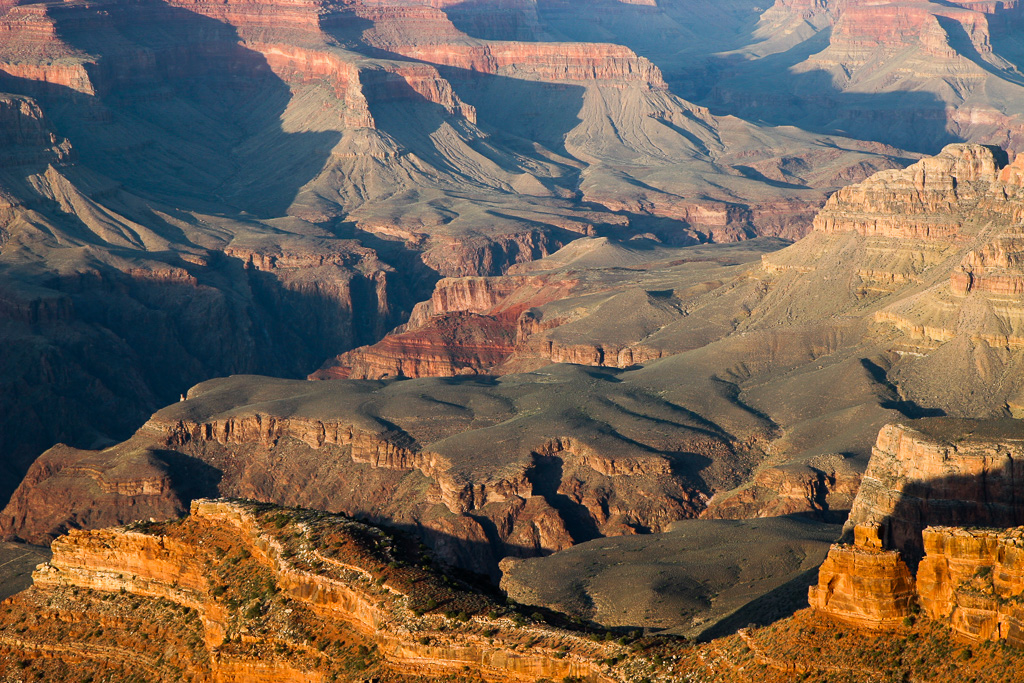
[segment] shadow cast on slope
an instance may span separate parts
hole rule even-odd
[[[399,281],[389,286],[385,302],[378,299],[377,282],[354,271],[334,291],[326,280],[311,287],[286,283],[273,273],[247,267],[240,259],[211,252],[204,266],[183,261],[176,253],[148,253],[148,262],[159,261],[189,274],[193,282],[147,276],[145,268],[131,274],[95,261],[89,273],[13,277],[1,267],[0,278],[12,277],[29,292],[30,299],[23,308],[0,312],[3,339],[13,348],[0,359],[0,468],[0,505],[4,504],[35,458],[57,441],[84,448],[102,447],[126,439],[156,410],[177,400],[190,386],[210,378],[243,373],[302,378],[336,353],[372,342],[406,316],[410,298]],[[130,259],[131,251],[112,253]],[[8,287],[0,280],[0,294]]]
[[[84,165],[120,182],[129,192],[163,198],[176,207],[202,211],[241,210],[268,217],[284,215],[302,186],[321,170],[341,134],[337,131],[292,133],[284,130],[281,120],[293,96],[288,84],[274,74],[263,55],[245,47],[235,27],[187,10],[151,0],[138,3],[106,6],[74,5],[50,9],[63,42],[96,58],[84,64],[95,95],[53,85],[10,79],[0,82],[5,88],[40,98],[61,134],[70,140]]]
[[[908,565],[914,570],[924,555],[922,530],[929,526],[983,527],[1006,528],[1024,525],[1024,461],[1008,460],[1005,464],[976,476],[956,475],[924,480],[905,482],[891,513],[878,520],[883,528],[883,547],[899,550]]]
[[[735,115],[770,126],[795,126],[810,132],[825,135],[839,135],[866,140],[874,140],[915,152],[935,154],[946,144],[963,141],[948,129],[947,104],[934,94],[921,91],[899,91],[875,93],[847,92],[837,85],[832,74],[820,69],[794,72],[795,67],[828,46],[828,31],[822,31],[814,37],[783,52],[756,60],[745,60],[728,56],[712,62],[710,67],[716,75],[715,82],[701,101],[716,115]]]
[[[730,635],[750,625],[764,626],[792,616],[795,612],[806,607],[808,588],[817,582],[818,568],[813,568],[805,571],[777,588],[751,601],[702,632],[697,637],[698,642],[705,642]]]

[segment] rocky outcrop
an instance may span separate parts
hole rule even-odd
[[[928,525],[1010,527],[1024,523],[1024,507],[1016,494],[1016,484],[1024,474],[1024,436],[1015,420],[989,422],[935,418],[908,424],[888,424],[880,432],[850,516],[849,525],[879,524],[884,527],[885,547],[901,550],[912,562],[924,553],[921,532]]]
[[[348,352],[326,362],[310,379],[376,379],[388,377],[443,377],[490,372],[510,356],[534,332],[545,327],[536,325],[529,309],[566,297],[578,281],[572,278],[537,275],[507,275],[499,277],[444,278],[436,284],[431,299],[416,305],[408,322],[397,328],[376,344]]]
[[[891,54],[909,48],[921,48],[923,54],[939,60],[954,59],[959,54],[950,44],[950,35],[943,22],[954,22],[970,40],[970,44],[979,54],[992,54],[991,40],[987,18],[984,13],[968,9],[923,2],[913,3],[870,3],[848,2],[844,6],[832,32],[827,55],[833,59],[841,59],[844,66],[851,70],[862,67],[871,58],[877,59],[880,52]]]
[[[838,454],[816,458],[804,465],[794,464],[765,468],[756,474],[749,483],[736,490],[718,494],[710,500],[701,518],[720,519],[743,519],[771,517],[795,514],[807,514],[827,520],[841,519],[851,507],[861,483],[861,474]]]
[[[898,551],[882,549],[881,527],[855,526],[855,546],[834,545],[819,572],[819,584],[809,590],[809,600],[813,609],[857,626],[869,628],[892,628],[905,619],[909,622],[918,607],[929,618],[945,624],[957,635],[973,641],[1004,640],[1024,646],[1024,549],[1024,530],[1019,527],[1002,530],[936,526],[923,529],[924,558],[919,563],[914,582]]]
[[[1024,547],[1022,543],[1022,529],[994,530],[948,527],[928,527],[922,532],[926,556],[918,567],[917,590],[921,607],[929,617],[948,623],[957,634],[972,640],[1006,640],[1017,645],[1024,645]]]
[[[903,170],[883,171],[860,183],[840,190],[832,196],[814,220],[814,230],[824,233],[853,232],[865,237],[882,237],[944,241],[949,242],[958,236],[963,226],[963,215],[971,210],[983,197],[987,185],[997,180],[1005,159],[1000,150],[976,145],[949,145],[937,156],[924,159]]]
[[[1002,531],[940,527],[929,527],[924,532],[926,555],[918,571],[918,590],[922,607],[931,618],[948,622],[955,632],[972,640],[1007,640],[1018,645],[1024,644],[1024,610],[1020,603],[1024,562],[1021,551],[1021,528]]]
[[[851,545],[833,545],[819,571],[818,585],[809,588],[809,601],[812,608],[853,625],[870,628],[886,628],[899,626],[910,613],[915,591],[913,577],[898,551],[882,549],[880,527],[863,525],[855,527],[855,543]]]
[[[765,269],[775,280],[827,293],[830,309],[869,319],[871,336],[898,357],[887,373],[904,398],[951,415],[983,417],[1015,413],[1021,388],[1015,377],[1024,338],[1024,312],[1017,294],[1024,280],[1017,256],[1022,208],[1019,160],[1009,164],[1003,151],[982,145],[948,145],[938,156],[915,163],[903,171],[882,171],[866,181],[843,189],[833,195],[816,218],[812,234],[792,248],[764,256]],[[802,307],[808,320],[825,309],[819,303]],[[977,357],[975,364],[956,363],[952,360],[967,354]]]
[[[188,469],[159,451],[141,449],[112,458],[81,451],[59,444],[46,452],[36,460],[9,504],[10,518],[6,521],[9,528],[35,526],[38,532],[35,536],[37,541],[55,537],[72,527],[101,527],[117,524],[129,517],[136,519],[168,519],[182,514],[188,505],[181,497],[189,487],[185,483]],[[83,501],[83,508],[68,519],[65,506],[69,497]],[[192,469],[191,475],[202,477],[201,473]]]
[[[498,364],[514,351],[514,334],[509,323],[486,316],[463,314],[435,318],[407,333],[390,334],[376,344],[351,351],[329,361],[309,378],[314,379],[373,379],[403,377],[444,377],[469,374],[480,374]]]
[[[55,134],[37,102],[28,98],[0,94],[0,169],[20,166],[59,163],[72,157],[69,141],[60,138]],[[10,198],[2,197],[1,202]]]
[[[201,500],[193,502],[190,517],[179,521],[92,532],[74,532],[54,543],[52,560],[36,569],[33,589],[5,603],[7,614],[32,612],[33,627],[16,629],[13,618],[0,623],[0,646],[8,663],[14,657],[84,671],[103,670],[93,657],[76,656],[76,650],[91,651],[134,674],[142,670],[149,680],[175,680],[184,675],[228,681],[299,681],[348,680],[353,664],[350,645],[360,644],[360,669],[387,675],[437,675],[468,670],[485,680],[515,681],[584,676],[607,682],[615,676],[598,661],[606,651],[622,649],[617,645],[594,643],[582,634],[528,621],[438,572],[406,542],[371,526],[323,513],[220,500]],[[101,628],[87,632],[77,626],[87,620]],[[177,653],[160,655],[171,643],[179,643]],[[134,649],[133,660],[122,656],[123,648]],[[437,607],[447,605],[447,617]]]

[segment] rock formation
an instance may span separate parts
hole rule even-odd
[[[1006,640],[1016,645],[1024,645],[1022,593],[1024,589],[1024,560],[1021,549],[1022,529],[1018,527],[1003,531],[949,527],[927,527],[923,533],[925,556],[917,571],[917,590],[921,607],[929,617],[948,623],[957,634],[972,640]]]
[[[187,399],[156,414],[132,439],[100,453],[57,446],[41,456],[5,511],[3,533],[39,543],[69,528],[92,528],[122,521],[175,516],[193,496],[217,492],[365,516],[416,529],[446,561],[484,573],[493,573],[501,556],[546,554],[590,538],[665,529],[674,520],[696,516],[704,506],[706,486],[732,480],[732,446],[726,436],[711,434],[699,421],[681,422],[668,434],[655,427],[676,410],[666,403],[568,368],[563,373],[498,382],[390,383],[277,381],[243,376],[198,385]],[[243,395],[251,395],[252,405],[240,411],[234,404]],[[613,423],[618,431],[609,435],[602,425]],[[588,388],[595,380],[608,387]]]
[[[117,681],[140,675],[148,680],[295,681],[353,680],[354,676],[379,675],[391,680],[469,672],[478,679],[507,681],[588,676],[601,681],[619,680],[601,661],[604,654],[625,649],[613,643],[594,642],[581,633],[536,622],[498,604],[439,571],[406,540],[369,525],[324,513],[221,500],[194,501],[189,518],[161,524],[143,523],[128,528],[72,533],[53,544],[53,559],[36,570],[32,589],[7,601],[0,632],[0,673],[31,667],[45,677],[79,678],[102,673]]]
[[[883,550],[879,526],[856,526],[854,546],[834,545],[819,572],[818,584],[809,590],[809,601],[813,609],[858,627],[890,629],[910,621],[919,608],[927,617],[945,625],[959,636],[973,641],[1005,640],[1017,645],[1023,644],[1021,594],[1024,590],[1024,556],[1021,551],[1022,527],[1015,527],[1004,530],[931,526],[922,531],[925,555],[918,566],[915,580],[897,550]]]
[[[765,257],[765,268],[789,284],[782,292],[792,302],[798,288],[811,297],[793,306],[791,315],[810,322],[826,307],[852,315],[871,316],[874,336],[894,354],[884,370],[908,401],[954,415],[981,417],[1015,413],[1019,388],[1016,379],[1019,303],[1013,293],[1016,264],[1012,256],[1021,213],[1020,187],[1015,170],[1020,162],[1007,165],[1001,150],[979,146],[951,145],[935,158],[923,160],[900,172],[884,172],[835,194],[815,219],[815,229],[810,238],[783,252]],[[960,362],[964,356],[974,359],[972,363]]]
[[[1018,602],[1023,589],[1024,555],[1020,550],[1022,530],[1017,488],[1022,433],[1016,420],[978,421],[944,418],[917,420],[912,427],[904,424],[887,425],[880,433],[848,522],[853,527],[854,545],[834,544],[819,572],[818,585],[809,590],[810,607],[852,624],[872,628],[893,628],[916,612],[918,606],[930,618],[948,625],[954,632],[972,640],[1008,640],[1021,644],[1021,611]],[[905,559],[917,570],[914,582]]]
[[[929,525],[1010,527],[1024,523],[1024,509],[1018,499],[1015,482],[1020,481],[1024,433],[1015,420],[989,422],[932,418],[909,424],[889,424],[880,432],[851,513],[849,525],[877,523],[884,527],[886,547],[900,550],[912,561],[921,556],[923,549],[921,531]]]
[[[878,526],[855,526],[855,545],[833,545],[819,571],[818,584],[809,588],[809,601],[812,608],[853,625],[874,628],[896,627],[909,615],[915,596],[913,576],[897,550],[883,550]]]
[[[767,467],[755,474],[747,484],[733,491],[725,492],[712,498],[701,517],[708,518],[742,519],[756,517],[772,517],[812,511],[826,519],[837,521],[845,517],[853,503],[861,484],[861,474],[839,454],[831,454],[817,457],[806,463]]]

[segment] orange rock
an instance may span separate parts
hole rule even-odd
[[[913,578],[908,567],[898,552],[881,550],[877,527],[859,528],[854,546],[834,544],[819,571],[818,585],[809,588],[809,601],[812,608],[853,625],[869,628],[885,628],[899,625],[910,612],[915,593]]]

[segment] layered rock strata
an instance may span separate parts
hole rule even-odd
[[[875,526],[857,526],[855,545],[834,545],[819,572],[818,584],[809,590],[809,601],[813,609],[856,626],[870,628],[892,628],[910,619],[919,609],[929,618],[944,624],[959,636],[973,641],[1005,640],[1016,645],[1024,645],[1024,556],[1021,526],[1003,530],[962,527],[927,527],[922,531],[925,554],[913,578],[897,550],[882,550],[880,528]]]
[[[39,541],[69,528],[100,526],[118,521],[173,516],[194,496],[215,492],[362,515],[415,529],[446,561],[489,574],[502,556],[546,554],[594,537],[663,529],[676,519],[696,516],[705,504],[704,483],[674,450],[727,459],[731,446],[724,437],[707,435],[697,424],[668,435],[650,431],[647,418],[604,408],[596,401],[590,409],[601,422],[580,421],[574,404],[561,404],[563,392],[586,395],[585,376],[570,370],[562,379],[537,385],[525,377],[494,385],[458,383],[418,388],[408,383],[304,382],[238,377],[195,387],[187,399],[154,416],[131,440],[100,453],[57,447],[41,456],[5,511],[5,534]],[[228,408],[243,393],[255,400],[251,411]],[[621,432],[613,437],[601,431],[602,420],[615,420]],[[549,405],[524,416],[522,406]],[[654,419],[663,408],[650,405]]]
[[[881,430],[852,509],[848,525],[880,523],[884,528],[886,547],[900,550],[911,560],[920,556],[924,550],[921,534],[923,527],[934,525],[955,526],[970,525],[1008,527],[1024,524],[1024,507],[1017,494],[1017,484],[1024,473],[1024,433],[1015,420],[989,422],[932,418],[909,424],[889,424]]]
[[[198,500],[185,520],[90,532],[75,532],[54,543],[52,561],[37,568],[31,590],[7,601],[0,637],[4,660],[71,676],[102,672],[121,678],[139,674],[148,680],[299,681],[349,680],[368,671],[395,681],[407,677],[470,673],[486,680],[509,681],[572,677],[617,680],[599,661],[605,651],[622,649],[518,616],[435,569],[406,542],[372,526],[321,513],[221,500]],[[14,614],[31,614],[31,627],[17,628]]]
[[[809,588],[808,600],[812,608],[856,626],[882,628],[898,626],[909,613],[915,596],[914,578],[897,550],[882,550],[878,527],[858,526],[855,530],[855,543],[851,545],[833,545],[819,571],[818,584]]]
[[[869,319],[873,336],[895,356],[886,366],[888,379],[898,386],[904,398],[920,406],[953,415],[977,417],[1016,413],[1022,386],[1017,379],[1024,315],[1017,287],[1021,276],[1015,255],[1024,198],[1019,178],[1020,159],[1008,164],[1002,150],[974,145],[949,145],[937,156],[917,163],[900,172],[887,171],[835,193],[815,219],[812,236],[790,249],[764,257],[765,269],[790,297],[799,289],[813,297],[795,306],[794,315],[809,321],[825,309],[824,297],[829,298],[828,310]],[[967,356],[972,363],[957,362]]]

